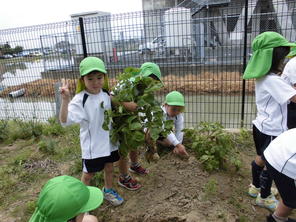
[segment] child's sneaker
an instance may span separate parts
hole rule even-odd
[[[149,172],[150,171],[144,168],[140,165],[136,166],[130,166],[129,171],[140,175],[147,175]]]
[[[249,187],[248,191],[248,195],[255,198],[257,197],[261,190],[260,188],[256,188],[253,184],[250,184]],[[278,193],[278,192],[277,188],[273,187],[271,189],[271,195],[272,193],[275,197]]]
[[[256,198],[260,192],[261,189],[259,188],[257,188],[252,184],[249,185],[248,194],[250,196]]]
[[[103,188],[104,199],[105,199],[110,202],[113,206],[117,206],[121,205],[124,201],[122,197],[114,190],[112,188],[110,189]]]
[[[266,217],[266,222],[276,222],[276,221],[271,214],[270,215]],[[286,222],[296,222],[296,220],[291,218],[288,218]]]
[[[133,191],[137,190],[142,187],[141,186],[137,181],[137,180],[131,178],[133,177],[129,176],[130,177],[126,178],[119,177],[118,184],[123,187],[129,190]]]
[[[272,194],[265,198],[261,198],[261,197],[259,193],[256,199],[256,205],[258,205],[258,206],[266,208],[272,211],[274,211],[276,208],[278,204],[278,201],[273,194]]]

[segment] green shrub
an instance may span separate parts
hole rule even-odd
[[[38,138],[42,135],[43,131],[43,124],[35,120],[28,121],[18,120],[20,119],[15,119],[9,123],[9,138],[11,141],[12,142],[18,139],[23,139],[27,140],[33,138]]]
[[[48,119],[48,124],[44,124],[43,134],[45,135],[49,135],[58,136],[63,135],[65,134],[65,130],[61,125],[57,119],[56,117],[53,117]]]
[[[9,136],[8,127],[8,121],[6,120],[0,120],[0,142],[2,142],[6,140]]]
[[[56,141],[52,139],[45,139],[41,140],[38,144],[38,148],[40,152],[47,154],[52,155],[56,154],[56,148],[58,145]]]
[[[232,165],[239,169],[241,164],[237,154],[235,145],[230,134],[231,133],[226,132],[221,124],[217,123],[201,122],[196,129],[188,129],[184,130],[185,134],[184,138],[187,138],[185,145],[192,148],[195,153],[197,157],[201,162],[205,170],[210,171],[221,169],[225,168],[227,161]]]

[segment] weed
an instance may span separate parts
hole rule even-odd
[[[35,120],[29,121],[28,122],[17,119],[15,119],[9,123],[9,138],[10,142],[12,142],[18,139],[24,139],[37,138],[41,136],[42,134],[43,128],[43,124]]]
[[[38,147],[39,151],[40,151],[45,154],[53,155],[56,154],[56,147],[58,147],[58,145],[56,141],[50,138],[46,139],[41,140],[38,144]]]
[[[218,183],[216,179],[212,178],[203,186],[203,192],[205,193],[205,197],[208,198],[212,197],[217,193],[217,189]]]
[[[8,137],[9,134],[8,129],[8,121],[6,120],[0,120],[0,142],[1,142],[5,141]]]
[[[238,169],[240,168],[241,162],[238,158],[238,154],[232,139],[230,133],[225,131],[221,124],[215,123],[201,122],[199,126],[195,129],[185,130],[185,137],[188,137],[187,141],[186,146],[191,147],[195,152],[197,157],[201,162],[205,170],[211,172],[211,171],[225,168],[227,161]]]
[[[32,215],[35,209],[36,205],[36,201],[30,201],[26,204],[25,209],[25,213],[29,215]]]
[[[59,122],[56,117],[51,117],[53,118],[48,119],[48,123],[50,124],[45,124],[44,127],[43,131],[43,135],[49,135],[47,136],[51,135],[56,136],[64,135],[65,133],[65,128],[63,128]]]

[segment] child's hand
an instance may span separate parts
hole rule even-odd
[[[61,95],[63,100],[69,100],[70,95],[69,86],[69,80],[62,79],[62,81],[61,79],[62,85],[59,90],[60,90]]]
[[[187,152],[186,153],[186,149],[184,145],[180,144],[179,144],[174,148],[173,153],[174,153],[181,156],[188,158],[189,156]]]

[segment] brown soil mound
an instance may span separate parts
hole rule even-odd
[[[172,75],[168,75],[163,77],[163,81],[165,85],[161,92],[167,93],[173,90],[176,90],[186,94],[187,93],[210,94],[236,94],[241,93],[243,81],[242,82],[241,74],[236,72],[232,72],[230,73],[205,73],[198,75],[190,74],[182,76]],[[22,88],[26,89],[25,96],[32,97],[43,97],[54,96],[54,85],[58,81],[55,79],[41,79],[35,81],[16,86],[8,87],[0,92],[0,97],[6,97],[10,92],[18,90]],[[253,93],[254,89],[254,81],[252,80],[247,82],[246,87],[246,93]],[[71,93],[74,93],[76,86],[76,80],[69,80]],[[113,79],[109,79],[111,87],[116,84],[116,79],[112,78]]]

